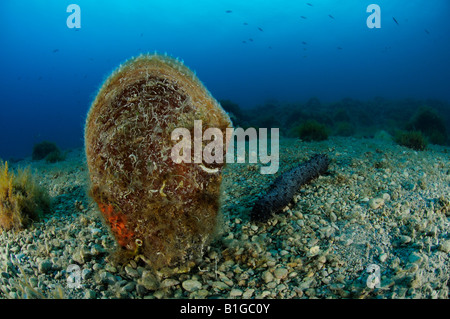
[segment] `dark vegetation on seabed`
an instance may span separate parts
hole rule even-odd
[[[46,162],[53,163],[65,160],[67,154],[63,154],[54,142],[44,141],[34,145],[32,155],[32,160],[41,160],[45,158]]]
[[[326,140],[329,136],[350,136],[371,138],[381,131],[389,133],[395,141],[402,145],[419,150],[424,150],[427,144],[449,145],[450,103],[438,100],[419,100],[413,99],[391,100],[379,97],[364,101],[348,98],[333,103],[322,103],[319,99],[314,97],[303,103],[284,103],[276,101],[268,101],[263,105],[250,109],[245,109],[230,100],[220,100],[221,105],[230,115],[235,127],[276,128],[280,128],[280,136],[287,137],[298,137],[305,141]]]

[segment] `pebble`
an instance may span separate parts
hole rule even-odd
[[[288,274],[288,270],[285,268],[278,268],[274,270],[274,274],[275,278],[279,279],[283,279],[286,278]]]
[[[113,266],[110,264],[106,264],[104,268],[107,272],[114,273],[118,272],[117,271],[117,268]]]
[[[377,209],[384,205],[384,199],[382,198],[373,198],[369,200],[368,204],[371,209]]]
[[[310,256],[314,256],[318,254],[320,251],[320,247],[316,245],[316,246],[311,247],[309,250],[309,254]]]
[[[412,238],[411,237],[406,235],[402,235],[402,237],[401,235],[399,239],[400,243],[400,244],[404,245],[410,242],[411,242]]]
[[[266,271],[262,274],[262,278],[266,284],[272,281],[273,281],[274,277],[271,272],[267,270],[268,271]]]
[[[81,276],[82,274],[82,279],[89,279],[92,275],[92,270],[88,268],[84,268],[82,271]]]
[[[239,289],[232,289],[230,292],[230,297],[238,297],[242,295],[243,295],[243,291]]]
[[[337,221],[337,217],[335,213],[333,212],[331,212],[330,215],[330,219],[332,222],[336,222]]]
[[[4,289],[4,297],[20,298],[25,297],[18,286],[23,278],[11,258],[19,261],[28,277],[28,282],[33,289],[49,292],[58,284],[65,284],[67,266],[72,263],[80,264],[83,289],[64,289],[69,298],[207,298],[216,296],[247,299],[264,297],[275,298],[309,297],[314,298],[341,298],[364,286],[364,282],[354,287],[348,284],[360,275],[369,262],[379,262],[383,270],[383,277],[390,277],[384,270],[388,267],[399,274],[386,291],[371,292],[367,297],[394,298],[427,298],[448,297],[448,288],[445,283],[449,262],[450,244],[447,210],[431,200],[428,208],[418,202],[425,197],[430,199],[442,197],[450,180],[447,162],[440,150],[414,153],[408,150],[396,153],[391,150],[398,146],[386,144],[386,150],[379,146],[390,160],[391,168],[372,175],[364,167],[370,167],[371,156],[377,153],[359,153],[351,148],[339,151],[339,161],[334,162],[335,170],[342,170],[344,186],[330,184],[331,176],[325,176],[317,181],[317,186],[305,188],[296,197],[296,204],[265,224],[251,225],[232,209],[230,219],[224,218],[225,237],[229,239],[231,256],[226,257],[218,246],[206,247],[201,272],[192,267],[190,272],[162,275],[149,270],[141,260],[132,261],[125,267],[114,267],[107,257],[115,245],[113,238],[92,213],[95,205],[85,206],[84,212],[73,213],[72,205],[65,206],[65,196],[72,201],[79,198],[64,189],[64,184],[57,187],[62,195],[52,210],[52,216],[20,233],[3,232],[0,237],[0,284]],[[241,186],[251,186],[238,205],[245,208],[244,197],[259,192],[258,182],[246,177]],[[346,163],[350,158],[359,164],[349,169]],[[428,169],[429,158],[439,158],[432,168]],[[426,179],[426,192],[418,192],[423,185],[419,179]],[[233,252],[234,247],[243,248],[238,255]],[[378,209],[386,205],[390,209],[373,211],[367,209]],[[25,288],[27,296],[33,297],[33,292]],[[396,166],[397,156],[403,165]],[[418,172],[427,171],[427,176]],[[320,198],[321,204],[314,204]],[[437,209],[444,211],[441,215]]]
[[[91,234],[96,237],[101,236],[102,232],[101,229],[97,228],[92,228],[91,230]]]
[[[161,283],[161,288],[166,288],[174,286],[179,284],[180,283],[179,281],[175,279],[168,278],[164,280]]]
[[[136,283],[134,282],[130,282],[126,283],[121,289],[125,292],[129,292],[127,293],[134,291],[136,287]]]
[[[137,270],[129,266],[125,266],[125,271],[128,276],[132,278],[138,278],[139,276],[139,274]]]
[[[448,254],[449,252],[450,254],[450,240],[446,240],[444,241],[439,245],[438,249],[443,252]]]
[[[220,290],[226,290],[230,288],[230,286],[225,283],[221,281],[215,281],[212,283],[212,287],[217,289]]]
[[[198,290],[202,288],[202,285],[198,280],[191,279],[183,281],[182,286],[183,288],[189,292],[197,291]]]
[[[248,289],[242,294],[242,298],[246,299],[250,299],[253,295],[255,291],[255,289],[250,288]]]
[[[148,290],[157,290],[159,287],[159,281],[155,275],[150,271],[147,270],[143,272],[142,277],[137,282]]]
[[[109,285],[113,285],[116,281],[116,278],[110,273],[106,271],[103,271],[100,275],[100,279],[101,283]]]
[[[88,289],[85,291],[84,298],[87,299],[95,299],[97,296],[96,292],[90,289]]]
[[[409,255],[408,260],[411,263],[415,263],[420,264],[423,260],[423,258],[419,253],[415,252],[414,252]]]
[[[52,269],[52,262],[50,260],[46,259],[42,261],[38,264],[38,270],[40,273],[44,273],[44,274],[48,272]]]

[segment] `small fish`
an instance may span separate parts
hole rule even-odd
[[[396,17],[393,17],[394,22],[398,25],[399,25],[398,21],[394,18]]]
[[[328,16],[332,19],[336,19],[330,14]]]
[[[248,23],[246,22],[244,22],[243,25],[248,25]]]
[[[423,30],[428,34],[430,34],[430,32],[426,29]]]
[[[40,75],[38,78],[39,81],[43,79],[42,75],[41,77]]]
[[[270,47],[269,45],[268,49],[272,49],[271,45]]]
[[[143,33],[142,34],[141,32],[140,37],[143,37]]]
[[[52,52],[54,53],[59,52],[59,49],[54,49]]]
[[[302,40],[302,44],[307,45],[307,42],[303,41]]]
[[[300,17],[303,19],[307,19],[307,17],[303,16]]]
[[[310,3],[306,3],[307,5],[312,7],[314,6]]]
[[[259,27],[258,26],[258,30],[262,32],[263,32],[263,29]]]
[[[244,40],[241,42],[245,44],[247,42]]]
[[[342,50],[342,47],[338,46],[337,48],[338,50]]]
[[[253,39],[251,38],[247,39],[251,42],[253,42]]]
[[[228,13],[232,13],[232,10],[227,10],[224,12]]]

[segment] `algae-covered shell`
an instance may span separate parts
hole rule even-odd
[[[155,54],[140,56],[127,61],[109,76],[100,89],[88,113],[85,129],[85,148],[91,183],[90,192],[120,246],[135,254],[143,254],[154,267],[173,264],[199,255],[214,231],[218,214],[222,163],[175,163],[171,157],[171,148],[177,143],[170,138],[174,128],[186,128],[193,134],[195,120],[202,121],[202,133],[209,127],[219,128],[225,134],[225,129],[232,126],[229,117],[192,71],[177,60],[170,57]]]

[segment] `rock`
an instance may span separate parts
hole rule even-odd
[[[379,258],[380,262],[384,262],[386,261],[388,256],[387,255],[386,253],[383,253],[379,255]]]
[[[178,280],[169,278],[164,280],[163,280],[161,284],[161,288],[166,288],[174,286],[179,284],[180,282]]]
[[[85,291],[84,298],[87,299],[94,299],[98,296],[96,296],[96,292],[92,290],[88,289]]]
[[[143,286],[148,290],[156,290],[158,289],[160,285],[159,281],[155,275],[150,271],[147,270],[143,272],[141,279],[138,280],[138,283]]]
[[[242,290],[238,289],[232,289],[230,293],[230,297],[238,297],[242,295],[243,294]]]
[[[182,286],[183,288],[189,292],[197,291],[197,290],[201,289],[202,285],[199,281],[192,279],[187,280],[183,281]]]
[[[134,282],[129,282],[126,284],[121,288],[122,290],[123,291],[128,293],[134,291],[136,287],[136,283]]]
[[[97,236],[96,237],[101,235],[102,233],[101,229],[97,228],[91,228],[91,233],[93,236]]]
[[[268,271],[266,271],[262,274],[262,278],[266,284],[272,281],[273,281],[274,277],[271,272],[267,270]]]
[[[29,277],[29,281],[28,279],[30,285],[34,288],[37,288],[39,284],[39,279],[36,277],[31,277],[30,279]]]
[[[116,281],[115,276],[110,273],[106,271],[105,271],[100,274],[100,280],[102,284],[111,285],[113,285]]]
[[[139,274],[137,270],[129,266],[125,266],[125,271],[128,276],[132,278],[138,278],[139,276]]]
[[[333,212],[331,212],[330,215],[330,219],[332,222],[336,222],[337,221],[337,217],[335,213]]]
[[[415,263],[419,264],[423,261],[423,257],[418,253],[417,252],[413,252],[408,258],[408,261],[411,263]]]
[[[399,240],[400,244],[404,245],[410,242],[412,241],[410,240],[412,240],[410,236],[404,235],[403,235],[399,237]]]
[[[117,271],[117,268],[110,264],[106,264],[104,268],[107,272],[114,273],[118,272]]]
[[[230,288],[230,286],[223,282],[219,281],[215,281],[212,283],[212,287],[219,290],[226,290]]]
[[[384,205],[384,199],[382,198],[373,198],[369,200],[368,204],[371,209],[377,209]]]
[[[52,262],[50,260],[46,259],[42,261],[38,264],[38,270],[40,273],[44,273],[44,274],[48,272],[52,269]]]
[[[90,252],[90,250],[82,249],[78,249],[72,256],[72,260],[77,263],[81,265],[88,261],[91,257]]]
[[[309,250],[309,256],[316,256],[320,251],[320,247],[316,245],[316,246],[311,247]]]
[[[94,256],[97,256],[102,254],[106,252],[105,251],[104,249],[101,245],[97,244],[94,244],[91,248],[91,249],[90,253]]]
[[[92,270],[88,268],[84,268],[82,271],[81,276],[82,274],[82,279],[89,279],[92,275]]]
[[[146,294],[148,290],[142,285],[141,284],[137,284],[136,287],[136,294],[137,292],[138,296],[142,296],[141,297],[145,295]]]
[[[255,289],[250,288],[248,289],[243,293],[242,298],[245,299],[250,299],[252,296],[255,290]]]
[[[443,252],[446,253],[450,253],[450,240],[446,240],[444,241],[439,245],[438,249]]]
[[[288,274],[288,270],[285,268],[280,268],[282,267],[275,269],[274,274],[275,278],[280,279],[282,279],[286,278]]]

